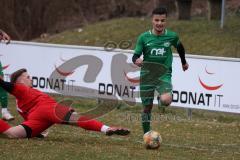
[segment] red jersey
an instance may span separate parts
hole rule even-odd
[[[16,98],[17,100],[18,111],[22,112],[23,113],[28,113],[32,111],[35,108],[39,106],[44,104],[44,105],[48,104],[49,105],[53,105],[53,106],[57,104],[57,102],[52,98],[46,94],[38,90],[31,87],[29,87],[23,84],[17,83],[18,84],[14,84],[14,87],[12,93]]]

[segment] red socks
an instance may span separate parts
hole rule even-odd
[[[1,119],[0,120],[0,133],[2,133],[9,129],[10,128],[12,127],[7,123]]]
[[[87,130],[98,131],[100,132],[103,125],[104,124],[94,119],[91,119],[85,116],[81,116],[79,119],[77,125],[78,123],[78,126],[82,128]]]

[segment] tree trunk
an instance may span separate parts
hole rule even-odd
[[[181,20],[190,20],[191,18],[191,10],[192,0],[176,0],[177,9],[178,13],[178,19]]]
[[[222,0],[208,0],[208,20],[219,20],[221,16],[221,6]]]

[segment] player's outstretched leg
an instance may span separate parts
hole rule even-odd
[[[0,119],[0,134],[3,134],[9,137],[10,138],[26,138],[27,136],[25,128],[21,125],[13,127],[12,127],[7,123],[4,121]]]
[[[119,127],[110,127],[95,119],[90,118],[87,116],[81,116],[76,113],[78,112],[73,112],[70,117],[68,122],[69,124],[77,126],[87,130],[102,132],[106,134],[107,136],[116,135],[120,135],[124,136],[130,134],[130,130],[125,128]]]

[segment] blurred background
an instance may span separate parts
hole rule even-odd
[[[7,31],[14,40],[28,40],[36,38],[45,33],[49,33],[52,34],[61,32],[65,30],[82,26],[94,22],[107,20],[120,17],[142,17],[149,16],[154,8],[160,5],[166,5],[169,11],[169,16],[175,18],[175,19],[190,20],[194,17],[203,17],[209,20],[213,20],[220,19],[221,11],[221,6],[222,0],[130,0],[68,0],[0,0],[1,7],[0,22],[0,28]],[[240,16],[240,0],[226,0],[226,15],[235,15]]]

